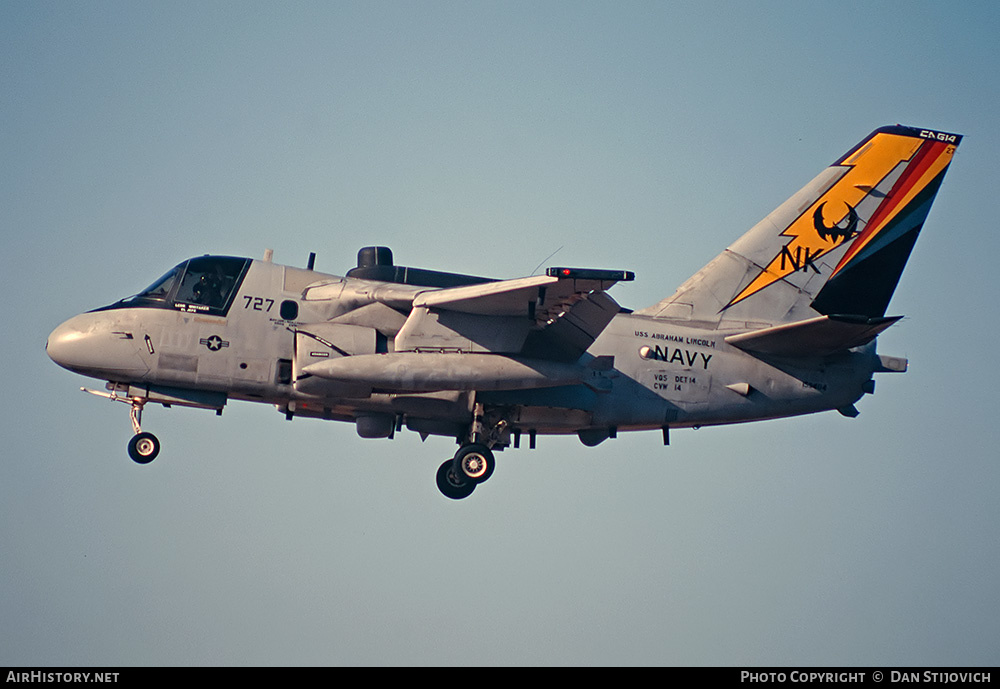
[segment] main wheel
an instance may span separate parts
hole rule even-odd
[[[454,471],[460,478],[477,483],[482,483],[490,478],[495,468],[495,460],[492,451],[483,444],[470,444],[460,447],[453,460]]]
[[[133,436],[128,444],[128,453],[131,459],[137,463],[142,464],[147,464],[155,459],[160,450],[160,442],[153,433],[142,432]]]
[[[464,480],[456,474],[453,468],[454,460],[447,460],[438,469],[436,478],[438,487],[442,494],[451,499],[457,500],[466,498],[472,493],[476,485],[474,481],[468,480]]]

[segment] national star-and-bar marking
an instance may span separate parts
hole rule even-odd
[[[210,351],[218,351],[225,347],[229,347],[230,343],[231,342],[223,340],[219,335],[213,335],[207,338],[200,338],[199,343],[206,346]]]

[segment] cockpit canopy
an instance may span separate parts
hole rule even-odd
[[[203,256],[188,260],[174,267],[142,292],[121,301],[108,308],[132,308],[137,307],[177,309],[181,311],[222,315],[226,314],[251,262],[251,259],[223,256]]]

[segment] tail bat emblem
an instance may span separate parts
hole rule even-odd
[[[857,226],[859,218],[855,208],[848,205],[848,215],[838,223],[836,223],[832,226],[826,226],[823,215],[823,209],[826,204],[825,202],[818,206],[813,216],[814,224],[815,228],[822,239],[839,243],[849,240],[857,233]],[[840,226],[846,219],[846,226],[840,228]]]

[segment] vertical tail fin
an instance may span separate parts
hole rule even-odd
[[[848,314],[873,318],[882,317],[954,153],[961,135],[897,126],[879,128],[844,155],[681,286],[673,296],[637,313],[663,318],[693,320],[712,327],[752,328],[810,318],[820,314]]]

